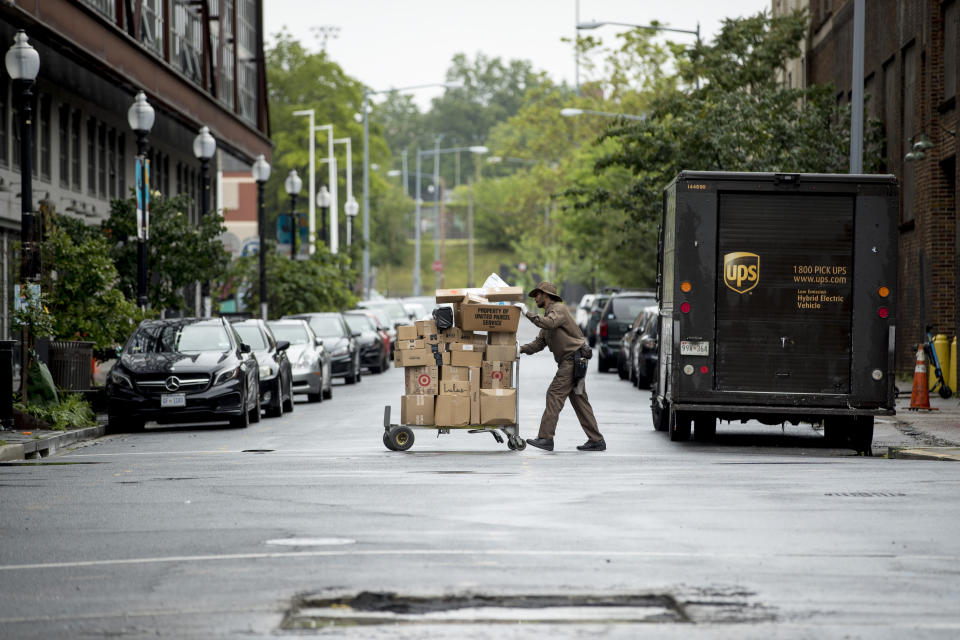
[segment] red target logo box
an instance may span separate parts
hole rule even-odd
[[[482,363],[481,378],[481,389],[507,389],[512,388],[512,362],[486,361]]]
[[[435,366],[415,366],[405,368],[405,390],[407,395],[437,395],[439,388],[439,367]]]

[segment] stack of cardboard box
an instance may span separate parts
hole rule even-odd
[[[439,332],[434,320],[417,322],[414,327],[399,327],[395,364],[405,368],[405,393],[401,401],[401,423],[410,425],[448,427],[471,425],[507,425],[516,423],[516,390],[513,378],[513,364],[517,356],[517,330],[521,309],[509,304],[494,304],[523,300],[523,290],[519,287],[507,287],[477,291],[453,290],[437,290],[437,303],[452,303],[454,308],[454,326]]]

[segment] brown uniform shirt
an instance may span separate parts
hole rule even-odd
[[[541,329],[536,339],[520,348],[521,353],[529,355],[541,351],[546,347],[551,351],[557,363],[570,356],[587,342],[569,310],[562,302],[553,300],[545,308],[545,313],[542,317],[534,314],[528,315],[532,322]]]

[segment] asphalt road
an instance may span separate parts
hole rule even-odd
[[[584,437],[569,406],[561,416],[556,452],[512,452],[488,435],[419,430],[411,451],[389,453],[381,442],[383,405],[399,410],[403,372],[394,369],[353,386],[336,385],[333,399],[316,405],[298,402],[294,413],[237,430],[219,426],[151,428],[144,434],[108,437],[43,460],[0,466],[0,638],[98,637],[273,637],[299,634],[354,638],[689,637],[720,638],[954,638],[960,636],[960,464],[855,457],[850,450],[824,448],[821,436],[809,427],[721,426],[716,443],[673,443],[650,427],[649,396],[610,374],[589,373],[588,390],[610,449],[603,453],[578,453]],[[548,353],[521,361],[521,427],[524,436],[534,437],[554,364]],[[894,429],[879,425],[878,439],[897,437]]]

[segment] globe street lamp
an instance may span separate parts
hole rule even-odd
[[[208,126],[202,126],[193,142],[193,153],[200,162],[201,168],[201,192],[200,215],[205,216],[209,211],[209,196],[210,192],[209,175],[209,164],[216,151],[216,139],[211,135]],[[210,317],[212,312],[210,293],[210,283],[208,279],[201,284],[202,310],[204,317]]]
[[[266,181],[270,178],[271,168],[263,154],[259,154],[251,168],[253,178],[257,184],[257,216],[259,236],[259,247],[258,251],[259,267],[259,293],[261,313],[261,317],[265,322],[268,318],[267,292],[266,281],[266,226],[264,200],[264,189]]]
[[[296,211],[296,202],[298,195],[302,188],[303,183],[296,170],[292,169],[285,180],[284,185],[286,193],[290,196],[291,204],[290,212],[291,226],[291,260],[295,259],[297,251],[297,238],[299,230],[298,219]]]
[[[149,222],[149,165],[146,157],[147,151],[147,137],[155,121],[155,112],[142,90],[136,94],[134,102],[127,111],[128,123],[135,134],[137,146],[137,155],[135,163],[137,204],[138,262],[138,287],[137,302],[141,309],[146,309],[147,303],[147,246]]]
[[[347,236],[347,244],[348,248],[352,246],[352,231],[354,218],[359,214],[359,205],[355,198],[348,196],[348,199],[345,205],[345,212],[348,217]]]
[[[327,187],[324,184],[316,195],[317,200],[317,204],[321,209],[321,237],[324,243],[329,247],[327,235],[327,217],[329,209],[332,203],[332,197]]]

